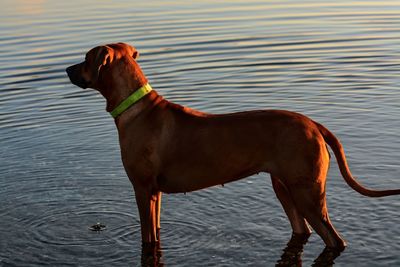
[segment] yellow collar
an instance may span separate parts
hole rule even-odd
[[[114,110],[110,112],[111,116],[114,118],[118,117],[121,114],[147,94],[151,91],[152,91],[152,87],[147,83],[138,89],[127,98],[120,103]]]

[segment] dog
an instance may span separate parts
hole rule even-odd
[[[344,179],[351,188],[363,195],[371,197],[379,197],[400,194],[400,189],[379,191],[365,188],[354,179],[347,164],[343,148],[339,140],[324,126],[301,114],[283,110],[262,110],[241,112],[226,114],[211,114],[202,112],[167,101],[152,89],[137,62],[139,52],[133,47],[124,43],[116,43],[96,47],[87,52],[85,61],[67,68],[66,71],[72,83],[82,88],[93,88],[103,95],[107,102],[106,109],[114,117],[119,137],[122,161],[127,174],[133,186],[140,216],[142,244],[156,244],[159,240],[161,197],[162,193],[184,193],[231,182],[261,172],[270,173],[273,188],[290,222],[293,234],[291,241],[307,239],[311,232],[310,226],[322,239],[328,248],[338,251],[344,250],[346,243],[333,226],[328,215],[325,187],[330,158],[327,145],[331,148],[337,160],[340,171]]]

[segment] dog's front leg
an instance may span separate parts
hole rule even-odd
[[[161,226],[160,222],[161,210],[161,203],[162,193],[160,192],[158,192],[156,196],[157,196],[156,203],[156,213],[157,225],[156,223],[157,238],[159,241],[160,235],[159,237],[160,233]]]
[[[151,188],[141,187],[135,186],[135,196],[140,216],[142,242],[147,243],[155,243],[158,241],[157,232],[157,225],[158,223],[157,218],[158,208],[157,206],[158,192],[152,192]]]

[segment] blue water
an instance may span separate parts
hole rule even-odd
[[[279,108],[301,112],[324,124],[340,138],[345,148],[353,174],[365,185],[379,189],[400,188],[399,158],[400,152],[400,1],[243,1],[114,1],[0,0],[0,266],[140,266],[141,248],[139,219],[132,189],[121,164],[116,130],[113,121],[105,111],[105,101],[93,91],[79,89],[69,82],[64,71],[67,66],[82,61],[87,50],[100,44],[123,41],[134,45],[140,52],[139,62],[155,90],[171,101],[205,111],[219,113],[255,109]],[[272,190],[269,177],[264,173],[241,181],[193,193],[164,196],[162,214],[162,262],[167,266],[274,266],[291,234],[290,226]],[[335,261],[337,266],[400,266],[400,196],[372,199],[361,196],[346,186],[333,160],[327,186],[328,205],[332,222],[348,243],[348,249]],[[305,248],[302,266],[309,266],[323,248],[323,242],[315,233]],[[88,227],[98,222],[108,225],[103,232],[91,232]]]

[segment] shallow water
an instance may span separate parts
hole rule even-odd
[[[64,71],[67,66],[82,61],[85,51],[99,44],[122,41],[135,45],[141,54],[139,61],[154,88],[169,100],[205,111],[219,113],[252,109],[280,108],[294,110],[308,115],[330,128],[344,144],[353,174],[371,188],[400,188],[398,164],[400,157],[400,1],[199,1],[193,4],[186,1],[93,1],[1,0],[0,27],[0,266],[140,266],[140,233],[138,216],[132,188],[121,165],[116,129],[111,118],[104,110],[105,101],[93,91],[80,89],[70,84]],[[272,190],[269,178],[265,173],[238,182],[185,195],[166,195],[163,199],[162,222],[162,260],[166,266],[274,266],[291,234],[290,226]],[[331,164],[327,188],[328,202],[332,222],[348,243],[348,248],[336,261],[336,266],[400,266],[400,196],[371,200],[351,190],[340,177],[336,164]],[[324,247],[320,239],[315,233],[304,249],[303,264],[308,267]],[[89,227],[99,221],[108,227],[102,232],[89,231]]]

